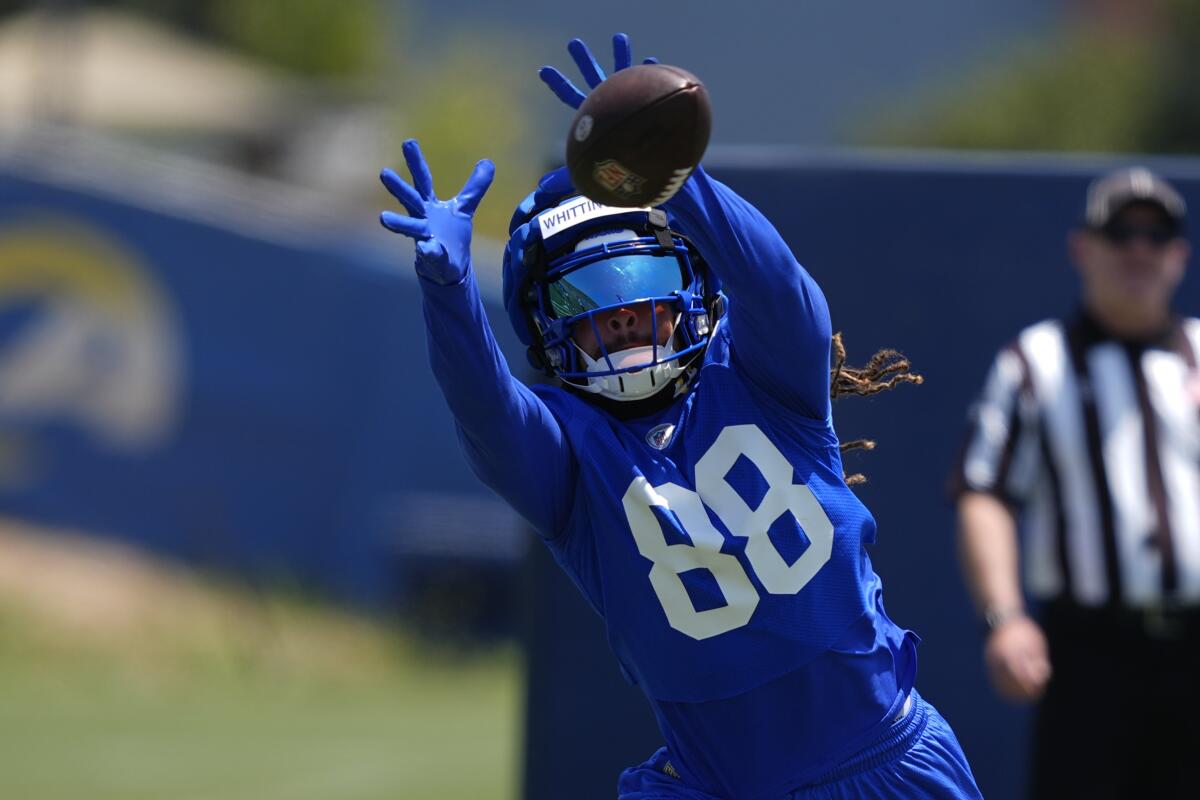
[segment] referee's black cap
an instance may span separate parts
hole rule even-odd
[[[1110,223],[1122,209],[1134,203],[1148,203],[1158,206],[1174,224],[1177,230],[1182,230],[1186,212],[1186,203],[1177,190],[1161,176],[1144,167],[1136,166],[1114,171],[1098,178],[1090,184],[1087,193],[1085,220],[1088,227],[1099,229]]]

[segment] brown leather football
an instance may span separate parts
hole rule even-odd
[[[566,161],[574,186],[589,199],[611,206],[639,207],[660,205],[675,194],[702,159],[711,132],[711,107],[706,89],[696,76],[678,67],[662,64],[636,65],[613,73],[589,94],[574,117],[567,139]]]

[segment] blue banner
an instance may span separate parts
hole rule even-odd
[[[513,517],[469,473],[457,448],[450,417],[428,370],[419,293],[404,244],[377,252],[348,234],[292,244],[162,212],[104,194],[5,173],[0,166],[0,511],[12,515],[127,539],[165,554],[238,574],[306,581],[350,602],[383,605],[396,601],[405,554],[448,551],[513,561],[524,540]],[[454,508],[455,531],[470,530],[470,539],[438,536],[447,529],[438,510]]]

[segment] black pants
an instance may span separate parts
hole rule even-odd
[[[1068,604],[1051,604],[1042,616],[1049,643],[1053,676],[1038,710],[1034,731],[1031,797],[1040,800],[1127,798],[1144,800],[1200,797],[1200,614],[1194,611],[1165,618],[1150,618],[1135,612],[1087,610]]]

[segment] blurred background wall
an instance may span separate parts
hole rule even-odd
[[[855,360],[885,345],[905,350],[930,380],[920,389],[839,407],[839,431],[881,440],[860,466],[873,480],[861,492],[881,523],[875,558],[895,618],[923,634],[921,687],[956,726],[988,797],[1020,796],[1026,717],[993,697],[982,678],[977,633],[953,563],[951,516],[939,492],[968,406],[994,349],[1026,322],[1069,308],[1074,289],[1062,244],[1090,175],[1113,164],[1150,160],[1195,195],[1200,114],[1194,81],[1200,6],[1179,0],[956,3],[761,2],[733,9],[680,2],[567,4],[530,0],[500,5],[457,0],[140,0],[0,2],[0,513],[0,672],[10,686],[10,722],[0,725],[0,796],[77,796],[79,784],[111,797],[326,797],[547,797],[562,775],[608,797],[617,771],[655,746],[657,735],[639,697],[619,682],[599,629],[514,516],[469,475],[427,364],[409,244],[380,230],[373,218],[388,202],[375,177],[409,135],[419,137],[444,195],[485,155],[498,161],[498,179],[480,211],[475,262],[511,363],[525,364],[497,305],[499,256],[509,212],[560,150],[569,115],[535,79],[539,64],[567,65],[566,39],[582,35],[606,64],[613,31],[630,32],[637,52],[686,66],[707,82],[716,111],[711,167],[765,210],[825,288]],[[103,718],[123,719],[130,732],[120,752],[98,746],[112,738]],[[211,598],[199,606],[180,601],[148,573]],[[70,741],[73,769],[53,770],[55,742]],[[114,629],[98,610],[115,607],[139,623]],[[251,731],[236,752],[221,750],[229,728]],[[194,706],[219,709],[193,726],[160,728],[194,718]],[[1196,307],[1194,281],[1185,285],[1180,307]],[[255,706],[262,683],[284,692]],[[320,653],[346,653],[332,673]],[[484,779],[464,784],[464,758]],[[40,718],[40,738],[18,732]],[[327,631],[366,630],[349,641]],[[348,753],[334,741],[368,742]]]

